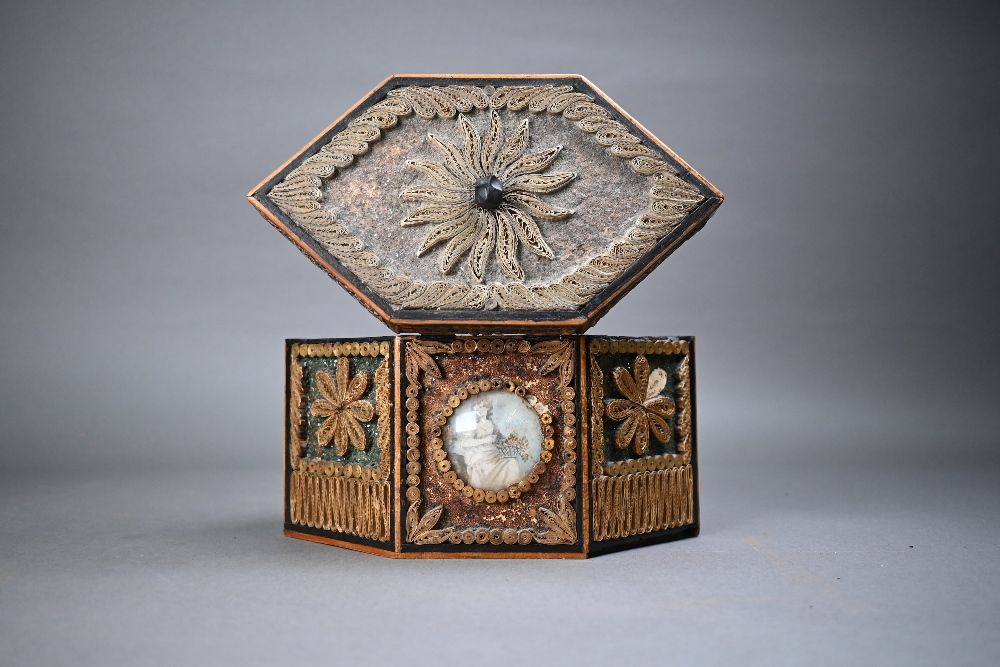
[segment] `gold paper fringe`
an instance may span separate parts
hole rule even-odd
[[[593,529],[595,541],[625,537],[690,524],[694,522],[693,484],[692,467],[688,465],[677,468],[609,477],[599,477],[593,481],[594,515]]]
[[[391,489],[389,481],[369,480],[341,477],[330,477],[295,471],[291,474],[290,511],[292,523],[348,534],[378,541],[390,541],[390,509]]]

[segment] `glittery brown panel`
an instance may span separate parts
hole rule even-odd
[[[424,494],[429,506],[444,504],[447,523],[461,529],[481,525],[519,528],[528,527],[545,528],[538,523],[537,504],[556,506],[559,496],[559,468],[554,466],[522,497],[524,502],[484,505],[468,499],[445,480],[427,448],[425,452]],[[484,356],[462,355],[447,355],[439,360],[445,379],[433,381],[425,390],[422,402],[424,407],[423,426],[425,432],[433,425],[431,419],[458,384],[482,378],[510,377],[519,379],[527,390],[553,411],[557,410],[561,401],[555,376],[541,376],[539,371],[545,359],[538,357],[515,353]]]
[[[449,341],[406,340],[407,419],[407,541],[418,544],[463,543],[522,544],[573,544],[578,542],[575,507],[578,452],[576,394],[572,385],[574,377],[575,344],[573,340],[536,342],[508,339],[456,339]],[[480,503],[466,496],[439,468],[429,441],[440,435],[441,425],[435,421],[448,398],[460,387],[476,380],[511,377],[549,408],[554,417],[553,432],[558,443],[557,455],[527,493],[506,503]]]

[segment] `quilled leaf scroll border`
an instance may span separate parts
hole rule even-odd
[[[574,545],[579,543],[575,505],[577,494],[576,486],[579,440],[577,432],[575,390],[570,386],[574,377],[576,347],[574,339],[536,342],[511,338],[457,338],[451,342],[415,339],[405,340],[406,414],[406,488],[404,496],[408,505],[405,515],[405,542],[416,546],[437,545],[448,542],[454,545],[516,545],[527,546],[535,542],[542,545]],[[502,354],[543,355],[545,359],[540,370],[540,374],[558,373],[558,387],[563,401],[558,407],[562,415],[561,454],[561,484],[557,508],[538,506],[538,513],[547,530],[525,527],[519,529],[484,526],[462,529],[451,526],[438,527],[445,509],[442,504],[423,510],[422,475],[423,442],[420,425],[422,373],[441,380],[443,372],[433,357],[444,354],[472,354],[478,352],[482,354]],[[433,438],[441,437],[439,433],[429,435]]]
[[[568,85],[503,85],[487,94],[488,88],[469,85],[413,85],[394,88],[382,99],[368,106],[343,129],[265,194],[333,256],[390,305],[405,310],[482,310],[489,305],[511,310],[579,310],[618,279],[649,250],[679,226],[683,219],[706,199],[696,188],[679,177],[676,171],[625,126],[591,96]],[[323,183],[350,166],[390,129],[409,116],[453,118],[459,113],[507,107],[510,111],[562,115],[613,156],[626,161],[633,172],[651,180],[648,207],[629,231],[605,251],[554,283],[528,284],[521,281],[470,285],[439,280],[427,282],[392,272],[323,207]]]

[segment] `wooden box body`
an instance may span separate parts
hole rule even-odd
[[[285,533],[291,536],[397,558],[456,557],[581,558],[631,547],[697,535],[699,529],[694,346],[693,338],[400,336],[351,340],[287,340],[286,404]]]
[[[285,530],[289,535],[395,557],[580,557],[698,534],[693,338],[633,339],[584,336],[586,331],[655,267],[703,227],[722,202],[724,195],[588,80],[578,75],[396,75],[386,79],[250,193],[250,202],[268,221],[398,335],[390,339],[287,341]]]

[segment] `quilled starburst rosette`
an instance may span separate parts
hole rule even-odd
[[[586,79],[578,76],[393,76],[383,82],[250,194],[251,202],[274,226],[396,332],[583,333],[663,259],[700,229],[722,201],[722,194]]]

